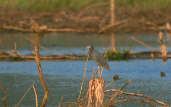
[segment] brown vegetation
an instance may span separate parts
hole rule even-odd
[[[14,31],[27,32],[31,32],[31,26],[30,19],[33,19],[42,26],[46,27],[46,32],[95,32],[99,33],[110,32],[141,32],[165,30],[165,24],[168,31],[170,31],[171,30],[169,26],[170,26],[171,20],[170,12],[171,8],[157,10],[157,9],[140,10],[138,9],[128,7],[124,5],[120,5],[116,7],[111,8],[111,12],[115,11],[115,15],[110,15],[109,3],[98,3],[100,4],[95,4],[82,9],[81,10],[76,12],[72,11],[61,11],[54,13],[55,12],[43,13],[32,13],[16,12],[15,11],[11,12],[4,12],[0,13],[1,17],[0,18],[0,30],[2,31],[7,30]],[[111,21],[114,21],[114,23],[110,23],[110,16],[113,17]]]

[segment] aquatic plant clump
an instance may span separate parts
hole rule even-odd
[[[106,51],[104,55],[106,59],[107,58],[109,60],[123,60],[128,59],[130,54],[130,50],[129,49],[125,49],[122,51],[117,49],[116,51],[108,50]]]

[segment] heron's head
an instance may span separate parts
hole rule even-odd
[[[87,49],[89,54],[91,54],[94,49],[95,48],[91,45],[87,46],[86,49]]]
[[[91,45],[87,46],[86,49],[90,51],[94,50],[94,47]]]

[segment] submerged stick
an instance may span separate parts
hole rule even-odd
[[[6,101],[8,97],[8,93],[5,87],[2,83],[0,83],[0,87],[5,95],[1,100],[2,102],[3,107],[8,107],[6,103]]]

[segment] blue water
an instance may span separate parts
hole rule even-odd
[[[171,60],[169,60],[164,64],[161,59],[151,60],[143,60],[135,59],[137,60],[119,61],[110,61],[109,64],[111,69],[109,73],[104,69],[103,77],[106,84],[111,81],[112,81],[113,75],[117,74],[120,76],[120,80],[114,82],[111,86],[105,89],[116,88],[120,88],[127,80],[131,80],[131,83],[123,90],[125,91],[141,93],[169,104],[171,104],[171,70],[170,66],[171,64]],[[63,95],[65,102],[75,101],[79,93],[81,83],[84,71],[85,61],[59,61],[43,61],[41,62],[45,79],[49,88],[50,92],[48,100],[47,107],[55,107],[60,100]],[[39,102],[41,101],[43,94],[43,89],[39,80],[36,64],[34,61],[24,62],[8,62],[4,61],[0,63],[0,82],[4,84],[7,89],[9,96],[7,103],[10,107],[15,105],[24,94],[27,88],[29,88],[35,80],[35,86],[37,90],[39,97]],[[87,54],[87,50],[83,48],[90,43],[90,36],[95,39],[96,38],[102,38],[95,35],[83,36],[77,35],[75,38],[75,35],[72,35],[73,40],[62,38],[62,36],[53,34],[53,36],[49,36],[51,40],[57,37],[64,41],[68,41],[69,43],[63,45],[58,44],[58,40],[51,41],[57,44],[48,45],[52,42],[42,42],[45,46],[50,47],[46,50],[41,48],[41,53],[46,55],[58,53],[58,54],[71,53],[76,53]],[[132,51],[151,50],[139,45],[138,45],[132,41],[127,41],[128,46],[125,42],[125,36],[121,37],[118,37],[120,41],[117,46],[121,48],[127,48],[132,46]],[[35,106],[35,100],[33,90],[31,89],[22,102],[20,107],[26,107]],[[109,48],[106,41],[110,39],[110,37],[103,37],[103,39],[96,39],[95,44],[96,49],[103,53],[104,48]],[[155,39],[156,37],[150,34],[149,38],[143,39],[140,35],[136,37],[141,39],[148,43],[156,48],[160,48],[156,44],[157,39]],[[89,61],[87,66],[87,70],[86,81],[90,78],[92,72],[92,68],[98,69],[96,65],[93,61]],[[24,54],[30,53],[33,50],[27,45],[22,46],[18,46],[20,52]],[[139,103],[128,103],[123,106],[125,107],[136,106],[144,106]],[[160,72],[165,72],[167,77],[160,77]],[[12,46],[8,45],[4,50],[10,50]],[[82,40],[77,40],[78,43],[74,43],[77,41],[74,39],[78,36]],[[0,98],[2,98],[4,94],[0,90]],[[74,41],[73,46],[69,44],[73,41]],[[83,42],[82,38],[83,39],[89,42]],[[16,44],[21,44],[19,40]]]

